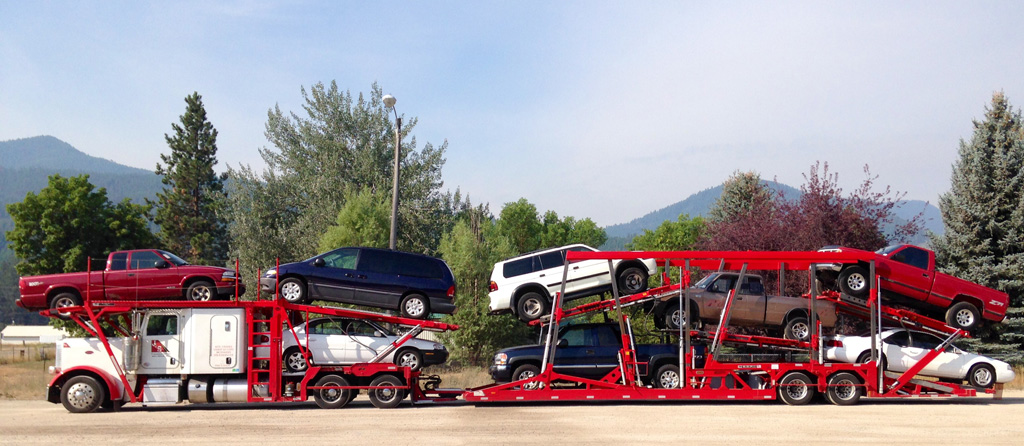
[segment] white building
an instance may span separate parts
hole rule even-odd
[[[0,332],[0,342],[5,343],[53,343],[68,336],[67,332],[48,325],[27,325],[23,326],[17,325],[9,325]]]

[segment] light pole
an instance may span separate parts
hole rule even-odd
[[[395,107],[396,100],[394,96],[390,95],[386,95],[382,98],[386,107],[393,110],[396,120],[395,145],[394,157],[393,176],[393,191],[389,247],[392,251],[396,249],[397,228],[397,216],[399,197],[398,191],[400,170],[399,156],[400,156],[401,126],[401,118],[397,115],[397,111]]]

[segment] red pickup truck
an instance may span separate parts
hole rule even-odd
[[[945,319],[949,326],[970,331],[978,327],[983,319],[998,323],[1005,318],[1009,299],[1006,293],[935,271],[935,252],[914,245],[897,244],[875,251],[876,272],[880,277],[880,286],[883,296],[891,301],[924,311],[927,316]],[[841,292],[860,298],[866,298],[869,288],[869,276],[868,265],[864,262],[857,264],[847,264],[836,268],[838,276],[833,275]],[[828,246],[820,251],[867,252],[844,247]],[[818,274],[828,283],[829,274]]]
[[[15,302],[18,306],[31,311],[36,311],[81,305],[88,291],[91,300],[159,300],[173,298],[182,298],[198,301],[207,301],[222,296],[234,295],[238,278],[234,270],[220,267],[191,265],[172,253],[155,249],[110,252],[104,270],[100,271],[57,274],[21,277],[19,281],[20,298]],[[238,281],[239,294],[244,293],[244,285]]]

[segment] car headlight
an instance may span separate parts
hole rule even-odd
[[[445,350],[445,347],[442,345],[438,343],[434,343],[433,348],[435,350]]]
[[[222,280],[235,280],[236,278],[236,273],[233,271],[226,271],[222,273]]]
[[[499,353],[495,355],[494,360],[494,364],[498,366],[502,366],[507,365],[507,354],[503,353]]]
[[[277,270],[273,268],[269,269],[264,273],[265,278],[266,277],[272,277],[276,276],[277,272]]]

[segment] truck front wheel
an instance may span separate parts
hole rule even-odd
[[[193,283],[187,288],[186,295],[187,300],[194,301],[212,301],[217,295],[217,291],[213,284],[205,280]]]
[[[81,297],[71,292],[63,292],[56,295],[50,302],[50,308],[53,310],[59,310],[66,307],[81,306],[83,303]],[[70,318],[68,313],[62,313],[58,311],[58,318],[65,320],[69,320]]]
[[[63,405],[69,412],[76,413],[87,413],[92,412],[101,406],[106,399],[106,393],[104,387],[95,379],[89,376],[77,376],[70,379],[62,386],[61,397],[61,401]]]
[[[845,293],[855,297],[862,298],[866,298],[870,287],[869,279],[867,271],[862,267],[858,265],[854,265],[843,269],[838,278],[840,290]]]
[[[958,302],[947,310],[945,318],[947,325],[967,331],[973,331],[979,325],[980,319],[980,312],[974,305],[968,302]]]

